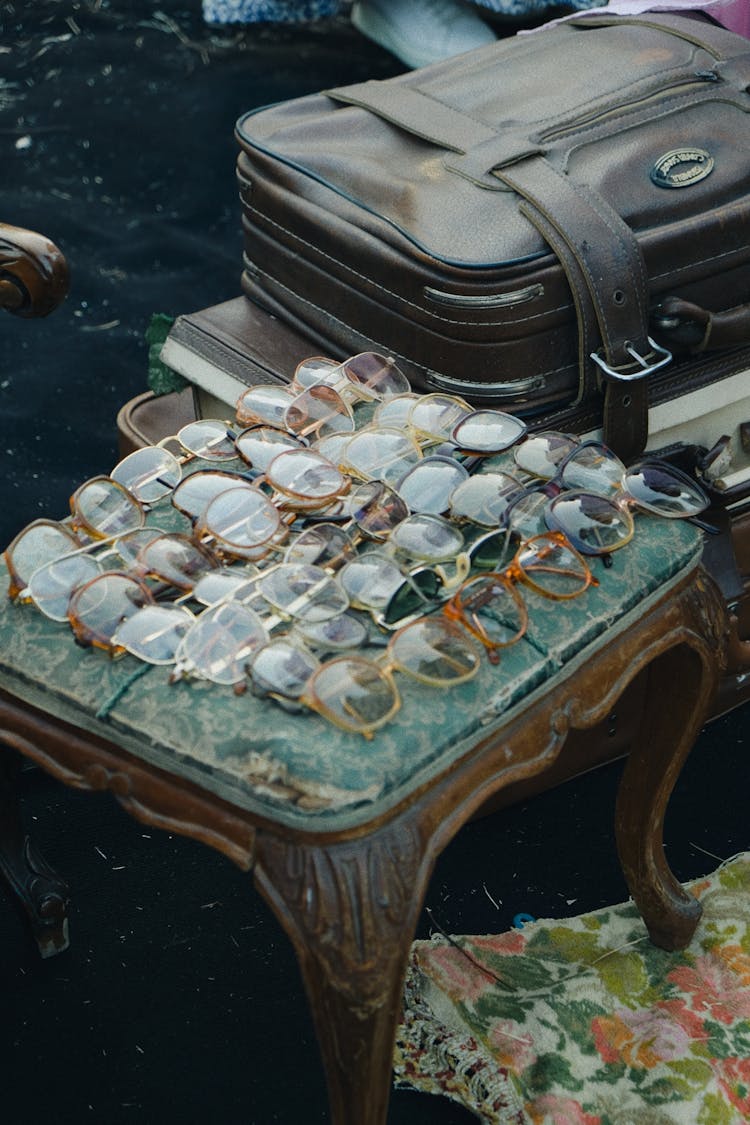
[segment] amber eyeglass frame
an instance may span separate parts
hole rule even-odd
[[[105,651],[114,656],[125,651],[112,642],[112,637],[123,618],[108,637],[88,624],[79,614],[79,601],[93,588],[105,587],[107,583],[118,585],[127,585],[139,600],[133,602],[136,611],[143,606],[156,604],[156,600],[144,580],[124,571],[107,571],[86,582],[73,593],[69,604],[68,619],[77,643],[84,647],[91,647]]]
[[[484,646],[492,663],[499,663],[499,651],[516,643],[525,635],[528,627],[528,608],[517,586],[523,584],[539,595],[552,600],[566,601],[581,596],[589,587],[598,583],[586,561],[561,532],[549,531],[523,541],[509,565],[502,570],[473,575],[464,582],[442,608],[442,612],[448,619],[459,623]],[[549,550],[564,548],[574,557],[578,565],[577,572],[558,567],[548,568],[548,572],[575,577],[580,572],[582,582],[579,588],[569,592],[555,592],[535,582],[519,561],[524,553],[549,543]],[[479,618],[479,610],[490,603],[493,597],[492,586],[502,588],[511,599],[518,613],[520,624],[516,634],[504,641],[493,640]]]

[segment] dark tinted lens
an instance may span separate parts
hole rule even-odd
[[[392,624],[416,613],[423,612],[427,607],[428,603],[436,599],[441,587],[441,581],[435,572],[425,569],[414,573],[403,583],[390,599],[383,614],[383,621],[387,624]]]
[[[507,532],[498,530],[482,536],[469,547],[469,556],[474,567],[485,570],[494,568],[503,556],[506,550],[507,542]]]

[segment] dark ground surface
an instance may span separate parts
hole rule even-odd
[[[250,107],[347,82],[397,73],[399,65],[340,22],[326,28],[243,32],[207,30],[195,3],[78,2],[0,3],[0,137],[4,174],[0,183],[0,219],[45,232],[65,251],[74,283],[67,303],[46,321],[24,322],[2,316],[0,377],[1,543],[36,515],[63,515],[73,487],[116,461],[115,414],[122,403],[145,388],[145,331],[153,311],[177,315],[235,296],[239,291],[239,212],[234,183],[233,121]],[[291,948],[246,875],[203,846],[138,825],[109,798],[70,791],[33,769],[23,776],[26,807],[38,841],[73,886],[70,951],[41,962],[19,918],[0,893],[0,1120],[6,1125],[56,1123],[297,1125],[328,1120],[317,1050]],[[507,930],[515,913],[565,917],[626,897],[612,842],[612,810],[620,767],[617,763],[464,829],[439,861],[426,901],[436,922],[451,933]],[[678,878],[692,879],[748,845],[745,708],[713,723],[702,736],[675,791],[667,824],[667,855]],[[388,1125],[461,1125],[475,1119],[442,1099],[396,1091]],[[425,912],[418,932],[425,937],[432,923]]]

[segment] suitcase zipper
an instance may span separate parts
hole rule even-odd
[[[593,125],[615,118],[656,101],[660,101],[667,92],[674,96],[680,93],[688,92],[696,86],[720,82],[719,76],[711,71],[699,71],[690,78],[685,78],[677,82],[660,87],[641,97],[620,103],[615,107],[591,112],[543,134],[541,139],[546,142],[560,139],[585,127],[589,128]]]
[[[440,290],[428,286],[424,287],[424,294],[427,299],[438,304],[459,308],[479,309],[512,307],[543,296],[545,290],[541,284],[535,284],[507,293],[499,294],[477,295],[453,293]]]

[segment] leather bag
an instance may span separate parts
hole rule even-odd
[[[442,391],[580,432],[599,423],[609,444],[626,460],[638,454],[646,443],[649,407],[750,365],[750,43],[701,16],[594,17],[590,14],[383,81],[373,81],[304,97],[243,116],[237,127],[245,254],[244,293],[336,356],[371,347],[394,355],[418,391]]]

